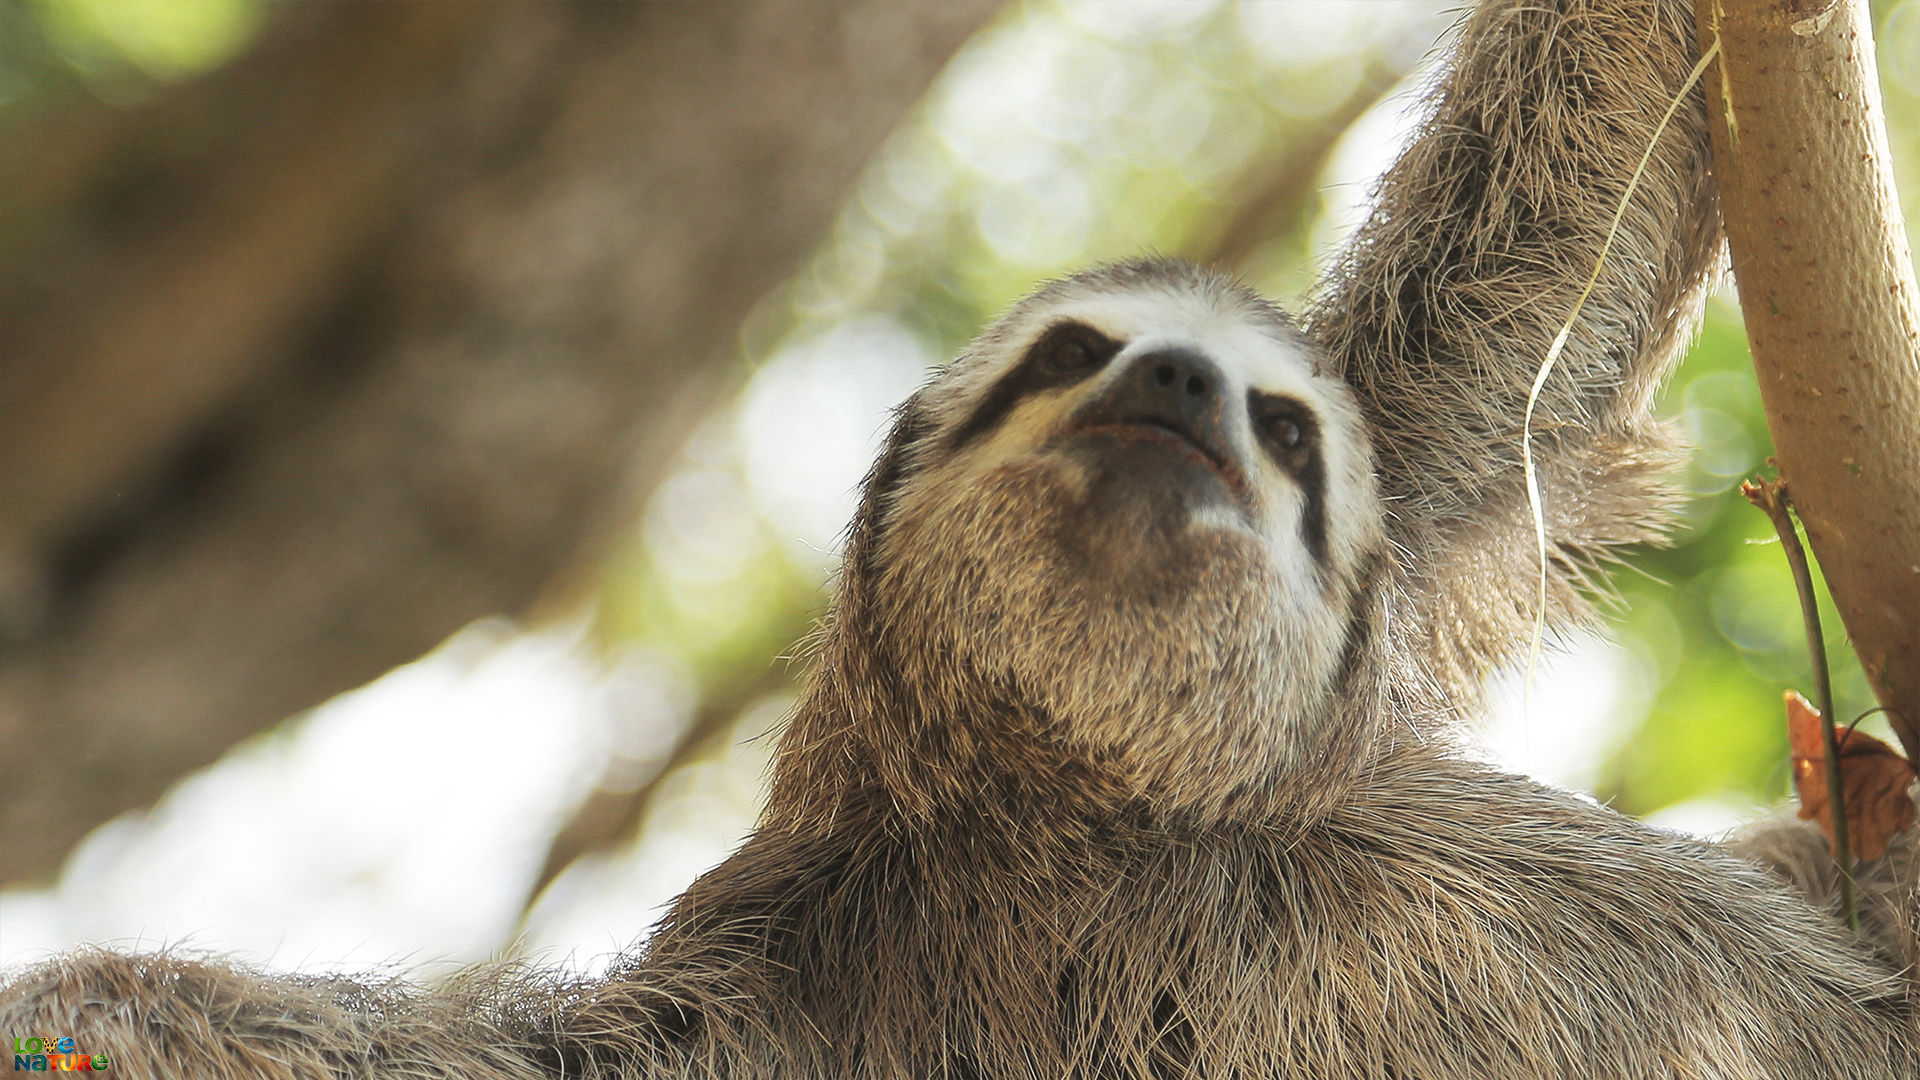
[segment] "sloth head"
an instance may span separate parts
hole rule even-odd
[[[1340,751],[1330,702],[1366,632],[1370,563],[1382,546],[1381,513],[1361,419],[1346,385],[1321,371],[1316,348],[1281,312],[1243,287],[1185,263],[1154,260],[1106,266],[1046,286],[1014,307],[903,407],[890,447],[875,470],[849,552],[848,588],[887,657],[881,664],[947,725],[992,725],[1010,710],[1021,738],[1045,740],[1090,762],[1130,797],[1174,804],[1216,803],[1227,793],[1273,786],[1291,764],[1307,764]],[[1004,742],[1005,732],[959,732],[970,746]],[[971,709],[989,700],[1012,710]]]

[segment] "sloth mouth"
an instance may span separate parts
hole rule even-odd
[[[1081,434],[1103,434],[1126,440],[1158,445],[1172,450],[1181,457],[1210,471],[1237,497],[1244,500],[1249,496],[1249,485],[1244,472],[1229,455],[1162,417],[1138,416],[1076,424],[1075,432]]]

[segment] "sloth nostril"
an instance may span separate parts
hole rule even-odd
[[[1175,345],[1152,350],[1131,362],[1115,392],[1119,397],[1131,399],[1126,410],[1185,417],[1190,419],[1215,410],[1227,381],[1224,372],[1197,349]]]

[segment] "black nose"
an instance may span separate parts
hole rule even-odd
[[[1141,362],[1152,367],[1151,379],[1154,386],[1163,388],[1185,399],[1200,399],[1213,392],[1217,373],[1209,362],[1180,351],[1148,354]]]
[[[1147,352],[1132,360],[1119,380],[1108,409],[1119,418],[1160,422],[1173,427],[1200,444],[1209,445],[1222,441],[1224,379],[1218,367],[1204,356],[1188,348],[1173,347]]]

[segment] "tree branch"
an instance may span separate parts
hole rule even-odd
[[[1298,137],[1273,144],[1283,153],[1264,166],[1249,194],[1233,207],[1215,237],[1188,255],[1199,263],[1241,269],[1261,244],[1300,233],[1310,221],[1316,186],[1336,148],[1359,119],[1372,109],[1409,74],[1421,53],[1415,48],[1383,49],[1368,59],[1367,71],[1350,94]]]
[[[1893,185],[1866,0],[1696,0],[1702,41],[1721,40],[1720,69],[1709,74],[1716,172],[1746,326],[1780,466],[1852,641],[1909,757],[1920,754],[1920,473],[1920,296]]]
[[[415,658],[475,617],[524,612],[653,485],[683,438],[735,379],[736,332],[752,305],[816,245],[866,160],[992,3],[903,5],[866,0],[814,5],[349,5],[291,10],[306,28],[109,126],[95,176],[60,213],[41,214],[28,251],[6,248],[15,200],[0,174],[0,688],[0,761],[58,757],[58,767],[15,769],[0,800],[0,883],[47,874],[81,835],[283,718]]]

